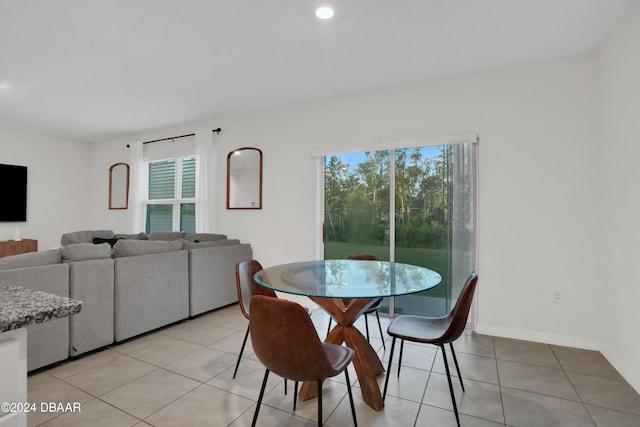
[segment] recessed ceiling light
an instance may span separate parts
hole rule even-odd
[[[318,18],[326,20],[332,18],[334,15],[334,10],[330,7],[323,6],[318,8],[315,13]]]

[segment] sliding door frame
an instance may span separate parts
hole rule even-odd
[[[324,240],[325,164],[325,157],[331,155],[337,155],[349,153],[386,150],[390,151],[390,188],[395,188],[395,153],[397,149],[471,143],[475,158],[474,179],[474,240],[473,244],[475,269],[477,273],[479,264],[478,249],[479,231],[477,226],[478,222],[478,181],[479,159],[478,146],[479,138],[477,134],[464,134],[452,136],[432,138],[403,140],[392,142],[367,145],[357,145],[341,144],[336,148],[325,148],[312,150],[312,157],[316,158],[316,230],[316,259],[324,259]],[[389,238],[390,242],[389,255],[391,261],[395,261],[395,245],[390,243],[395,241],[395,197],[391,197],[389,201]],[[477,324],[477,310],[478,290],[474,299],[470,319],[473,330]],[[389,312],[394,314],[394,299],[389,297]]]

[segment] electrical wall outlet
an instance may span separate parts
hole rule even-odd
[[[561,289],[554,289],[552,292],[552,302],[555,303],[561,303],[562,301],[562,293]]]

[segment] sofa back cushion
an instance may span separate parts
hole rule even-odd
[[[138,240],[148,240],[149,236],[143,232],[139,232],[141,233],[133,234],[127,234],[119,233],[115,235],[116,240],[117,239]]]
[[[167,241],[123,240],[118,240],[113,248],[112,255],[115,258],[141,255],[158,253],[169,252],[182,250],[183,246],[183,242],[181,240]]]
[[[0,258],[0,270],[5,270],[17,268],[22,268],[54,264],[60,264],[62,260],[62,249],[53,249],[44,251],[21,254]]]
[[[149,236],[149,240],[154,241],[173,241],[179,239],[184,238],[186,234],[185,232],[152,232]]]
[[[94,238],[112,239],[115,237],[115,233],[111,230],[82,230],[84,231],[79,231],[67,233],[63,234],[61,238],[61,245],[64,246],[75,243],[93,243]]]
[[[110,245],[110,247],[114,247],[112,246],[120,239],[116,237],[115,237],[111,239],[102,238],[98,237],[95,237],[92,242],[94,243],[92,244],[101,244],[106,243]],[[85,244],[83,243],[78,243],[81,244]]]
[[[94,244],[90,243],[78,243],[69,245],[62,247],[62,258],[64,262],[70,262],[92,259],[111,258],[111,245],[107,243]]]
[[[207,242],[214,241],[223,240],[227,238],[227,236],[223,234],[205,233],[190,233],[185,235],[184,240],[192,242]]]
[[[194,249],[215,247],[224,246],[239,245],[240,241],[237,239],[225,239],[223,240],[210,241],[198,242],[190,242],[183,239],[183,247],[185,250]]]

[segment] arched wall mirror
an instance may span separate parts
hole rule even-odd
[[[262,209],[262,150],[250,147],[244,147],[229,152],[227,159],[227,209]]]
[[[128,208],[129,180],[129,165],[125,163],[116,163],[111,166],[109,170],[109,209],[113,209],[115,210]]]

